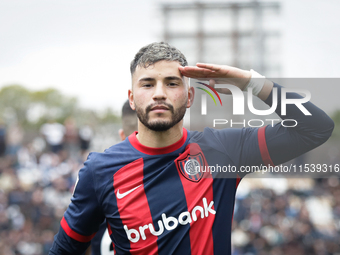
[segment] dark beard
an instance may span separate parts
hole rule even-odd
[[[153,131],[160,132],[166,131],[173,127],[174,126],[182,120],[185,114],[186,110],[186,103],[180,107],[179,107],[177,111],[175,113],[173,106],[164,102],[159,102],[161,103],[156,103],[148,106],[145,111],[145,114],[142,108],[139,108],[136,104],[136,110],[137,116],[143,125],[147,127],[149,129]],[[153,107],[159,105],[165,105],[170,111],[172,113],[172,117],[170,121],[157,121],[150,123],[149,122],[149,114],[151,110],[152,106]]]

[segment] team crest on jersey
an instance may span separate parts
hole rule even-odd
[[[187,157],[181,160],[177,160],[177,166],[180,171],[187,179],[192,181],[197,182],[202,178],[203,174],[201,170],[204,165],[205,165],[204,158],[201,152],[197,153],[199,154],[193,155],[187,155]]]

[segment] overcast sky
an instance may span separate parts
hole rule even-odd
[[[99,1],[79,0],[29,0],[2,0],[0,4],[0,46],[1,50],[0,65],[0,86],[11,84],[19,84],[35,90],[50,87],[56,87],[66,94],[79,97],[82,105],[99,109],[105,107],[120,108],[127,96],[127,90],[130,84],[129,64],[137,50],[146,44],[161,38],[158,30],[161,24],[153,24],[160,14],[155,10],[159,5],[152,5],[150,1],[127,1],[103,0]]]
[[[130,84],[129,64],[137,50],[148,43],[162,40],[162,18],[160,8],[161,0],[127,0],[123,1],[113,0],[1,0],[0,8],[0,87],[12,84],[19,84],[33,90],[55,87],[65,94],[78,97],[82,105],[89,108],[102,109],[106,107],[111,107],[119,111],[127,96],[127,90]],[[283,26],[282,30],[283,54],[282,64],[283,68],[283,77],[340,77],[340,39],[339,35],[340,27],[339,11],[340,1],[332,0],[315,1],[299,0],[300,1],[288,0],[282,2],[282,10]]]

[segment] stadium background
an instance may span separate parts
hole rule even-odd
[[[47,254],[60,220],[70,200],[77,174],[88,151],[100,151],[119,141],[118,133],[120,109],[126,98],[130,81],[129,62],[140,47],[153,41],[165,40],[180,48],[188,58],[190,64],[201,61],[233,65],[243,68],[253,68],[268,77],[277,78],[338,78],[340,62],[340,38],[338,34],[340,2],[334,0],[318,1],[213,1],[142,1],[73,1],[5,0],[0,3],[0,46],[2,50],[0,63],[0,254]],[[339,242],[340,234],[340,190],[339,175],[320,179],[309,178],[287,179],[275,177],[262,179],[247,177],[239,186],[235,208],[233,231],[234,254],[259,254],[263,255],[298,254],[340,254]],[[329,142],[316,151],[298,159],[299,163],[313,160],[333,164],[340,163],[339,133],[340,111],[337,86],[327,86],[327,79],[320,80],[325,91],[317,87],[309,88],[312,92],[312,100],[331,115],[337,127]]]

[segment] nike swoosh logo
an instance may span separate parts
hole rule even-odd
[[[142,184],[124,193],[119,193],[119,189],[118,188],[117,194],[117,198],[120,199],[124,198],[126,196],[141,186],[142,186]]]

